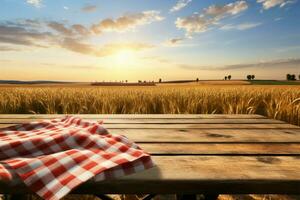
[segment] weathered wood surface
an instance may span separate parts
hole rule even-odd
[[[299,129],[300,131],[300,128],[294,125],[288,124],[148,124],[144,123],[146,124],[106,124],[102,125],[106,128],[111,129],[177,129],[181,128],[188,129],[210,129],[208,128],[215,129],[267,129]],[[0,124],[0,128],[1,128],[9,126],[16,125],[18,124],[12,123],[13,124],[7,123],[3,123],[5,124]]]
[[[202,142],[211,143],[219,142],[228,143],[245,143],[250,142],[254,143],[265,142],[270,142],[274,143],[279,142],[300,142],[300,130],[296,129],[270,129],[266,130],[262,129],[109,129],[109,132],[113,134],[119,134],[127,136],[130,139],[137,142],[158,142],[168,142],[191,143],[191,142],[198,143]]]
[[[233,114],[232,115],[218,114],[167,114],[75,114],[71,116],[78,116],[84,119],[112,119],[110,118],[119,119],[133,119],[131,118],[138,119],[175,119],[209,119],[265,119],[266,117],[259,115],[249,115],[241,114],[237,115]],[[0,119],[29,119],[27,118],[36,119],[51,119],[56,118],[63,117],[66,115],[58,114],[24,114],[1,114]]]
[[[283,124],[284,122],[278,120],[266,119],[214,119],[216,118],[208,119],[185,119],[177,118],[171,119],[173,118],[167,119],[138,119],[134,118],[130,119],[126,119],[102,118],[106,125],[107,124]],[[11,123],[27,123],[32,122],[38,120],[36,119],[1,119],[0,117],[0,123],[4,124]],[[95,121],[99,121],[99,119],[95,118],[91,118],[88,120]]]
[[[226,143],[228,144],[220,143],[222,144],[215,143],[211,144],[187,143],[183,144],[157,143],[138,143],[140,146],[142,148],[153,155],[162,155],[160,154],[169,155],[214,155],[219,154],[229,155],[269,155],[267,154],[276,155],[300,155],[300,143],[292,144],[271,144],[267,143],[267,144],[262,143],[258,144],[239,144],[241,143],[235,144]]]
[[[104,124],[104,127],[109,128],[117,128],[122,129],[122,128],[143,129],[153,129],[157,128],[161,129],[178,128],[184,128],[191,129],[196,128],[200,129],[215,128],[222,128],[227,129],[225,128],[244,129],[248,129],[259,128],[263,129],[278,128],[296,128],[300,130],[300,128],[294,125],[288,124]]]
[[[299,194],[300,188],[300,156],[235,156],[153,156],[153,159],[157,166],[149,170],[120,178],[116,180],[99,182],[95,182],[91,181],[79,187],[75,192],[88,194],[103,193],[149,193],[154,192],[163,194],[178,193],[206,193],[219,191],[222,194],[233,193],[250,194],[260,193],[265,194],[272,193],[283,194],[287,193],[294,194]],[[10,188],[7,184],[0,183],[0,193],[7,192],[15,193],[16,192],[29,192],[22,186]]]
[[[125,135],[153,155],[153,159],[157,166],[149,170],[112,181],[95,182],[91,180],[78,188],[74,193],[88,193],[92,194],[115,193],[125,193],[129,194],[136,193],[177,193],[188,194],[217,192],[224,194],[238,193],[243,194],[251,193],[264,194],[271,193],[300,194],[300,127],[288,124],[277,120],[273,120],[257,115],[80,115],[80,117],[91,120],[104,120],[105,127],[112,133]],[[0,127],[5,127],[15,124],[59,117],[63,115],[0,115]],[[0,193],[23,193],[30,192],[22,185],[11,187],[6,183],[0,182]]]

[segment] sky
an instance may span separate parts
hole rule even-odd
[[[287,73],[300,75],[300,0],[110,0],[0,0],[0,80],[50,80],[73,81],[106,81],[127,80],[132,81],[143,80],[152,81],[160,78],[164,80],[205,79],[221,79],[230,74],[235,79],[243,79],[249,74],[255,74],[257,79],[284,79]]]

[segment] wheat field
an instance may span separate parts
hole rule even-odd
[[[66,87],[62,86],[45,86],[41,87],[25,86],[14,87],[10,86],[0,86],[0,114],[260,114],[268,117],[285,121],[296,125],[300,125],[300,86],[265,86],[243,85],[164,85],[144,87],[106,87],[78,86],[75,85]],[[225,200],[238,200],[242,199],[261,200],[267,199],[282,200],[289,200],[300,199],[300,196],[266,195],[221,195],[218,199]],[[72,196],[72,195],[63,199],[98,199],[92,196]],[[129,200],[139,200],[134,196],[129,196],[114,196],[116,200],[122,199]],[[156,200],[173,200],[175,196],[158,196]]]
[[[300,86],[265,86],[243,85],[229,85],[225,86],[215,85],[174,85],[163,86],[140,87],[101,87],[83,86],[65,87],[61,86],[53,87],[31,87],[27,86],[17,87],[8,87],[4,86],[0,87],[0,114],[260,114],[268,117],[285,121],[296,125],[300,125]]]

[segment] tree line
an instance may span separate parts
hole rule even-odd
[[[296,81],[297,79],[296,75],[294,74],[287,74],[286,77],[287,80],[290,81]],[[249,80],[255,80],[256,76],[254,75],[250,75],[250,74],[246,76],[246,79]],[[232,76],[230,75],[226,76],[225,76],[223,80],[231,80],[232,78]],[[160,83],[162,83],[162,79],[161,78],[157,81]],[[198,78],[196,78],[196,82],[199,82],[200,79]],[[300,75],[299,73],[298,78],[300,81]]]
[[[224,80],[231,80],[232,76],[230,75],[226,76],[225,75]]]
[[[297,79],[296,75],[294,74],[287,74],[286,76],[286,80],[291,81],[296,81]],[[248,80],[255,80],[255,75],[247,75],[246,78]],[[154,81],[146,81],[138,80],[138,83],[154,83]],[[232,76],[230,75],[226,75],[228,76],[225,76],[223,80],[231,80],[232,78]],[[128,83],[128,80],[123,80],[119,82],[123,83]],[[159,78],[158,83],[162,83],[163,82],[162,78]],[[199,82],[200,79],[198,78],[196,78],[196,82]],[[300,81],[300,75],[299,73],[298,78]],[[118,82],[118,81],[114,81],[117,82]],[[103,82],[105,82],[104,80]]]
[[[287,74],[286,77],[287,80],[290,81],[295,81],[296,79],[296,75],[294,74]],[[300,81],[300,75],[299,73],[298,78]]]

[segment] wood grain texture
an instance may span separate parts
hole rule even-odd
[[[139,143],[139,146],[149,153],[153,155],[230,155],[290,155],[300,155],[300,143],[296,144],[278,144],[266,143],[254,144],[256,143],[248,144],[233,144],[215,143],[211,144],[187,143],[182,144],[158,143]]]
[[[122,193],[127,194],[145,193],[160,194],[181,193],[188,194],[217,192],[224,194],[268,194],[272,193],[283,194],[300,194],[300,127],[288,124],[280,121],[268,119],[258,115],[77,115],[85,119],[104,119],[105,125],[112,134],[121,134],[138,143],[142,148],[151,153],[156,166],[151,169],[132,175],[123,177],[116,180],[96,182],[92,180],[80,186],[74,193],[88,194]],[[59,117],[63,117],[65,115],[0,115],[0,128],[6,127],[15,124]],[[26,193],[30,192],[24,185],[10,186],[6,183],[0,181],[0,193]]]
[[[217,191],[222,194],[230,194],[234,193],[239,194],[268,194],[272,193],[283,194],[300,194],[300,157],[298,156],[209,156],[153,156],[153,159],[157,166],[148,170],[128,176],[123,177],[115,180],[96,182],[91,181],[84,184],[77,189],[74,193],[84,193],[88,194],[103,193],[123,193],[127,194],[138,193],[154,193],[164,194],[183,193],[187,194],[198,193],[208,193]],[[28,190],[22,186],[10,188],[7,184],[0,182],[0,192],[13,193],[17,193],[28,192]]]
[[[94,118],[103,119],[108,119],[112,118],[117,119],[133,119],[131,118],[138,119],[166,119],[164,118],[171,119],[177,118],[182,119],[243,119],[241,118],[248,119],[262,119],[266,118],[266,117],[259,115],[236,114],[229,115],[225,114],[72,114],[72,116],[78,116],[84,119],[96,119]],[[53,118],[62,117],[66,115],[60,114],[35,114],[37,115],[29,114],[0,114],[0,118],[3,119],[49,119]]]
[[[213,119],[215,118],[207,119],[175,119],[177,118],[171,119],[134,119],[136,118],[128,119],[117,119],[111,118],[105,119],[97,118],[99,119],[92,118],[87,120],[92,121],[97,121],[101,120],[102,122],[102,119],[105,124],[281,124],[286,123],[278,120],[268,119]],[[0,124],[12,124],[23,123],[27,123],[35,121],[44,120],[42,119],[1,119],[0,117]]]
[[[277,129],[300,129],[300,127],[294,125],[288,124],[104,124],[103,126],[106,128],[110,129],[114,128],[115,129],[122,129],[126,128],[137,129],[177,129],[181,128],[190,129],[206,129],[210,128],[215,129]]]
[[[300,142],[300,129],[268,129],[267,131],[263,129],[109,129],[109,132],[113,134],[119,134],[127,136],[130,139],[137,142],[178,142],[182,143],[199,142],[208,142],[206,143],[222,142],[226,143],[227,142],[238,142],[242,143],[247,142],[257,142],[255,143],[264,142]]]
[[[103,126],[108,129],[299,129],[300,131],[300,127],[294,125],[288,124],[104,124]],[[19,125],[17,124],[0,124],[0,128],[9,127],[7,126]]]

